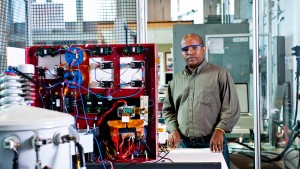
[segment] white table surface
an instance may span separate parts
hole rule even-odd
[[[222,169],[228,169],[224,158],[222,153],[217,153],[211,152],[209,148],[179,148],[175,149],[171,149],[170,152],[164,157],[170,159],[174,162],[221,162]],[[160,156],[164,156],[165,154],[166,153],[161,153]],[[167,160],[163,161],[166,162],[170,162]]]

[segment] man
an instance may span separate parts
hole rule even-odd
[[[182,55],[186,63],[185,69],[181,72],[175,75],[173,79],[168,86],[167,94],[163,106],[163,114],[169,135],[168,143],[171,148],[179,147],[188,148],[209,148],[213,152],[222,152],[225,160],[229,168],[229,154],[227,145],[227,141],[224,134],[226,132],[231,132],[238,120],[240,115],[239,103],[237,93],[231,76],[226,70],[216,65],[211,64],[206,61],[204,57],[206,48],[204,45],[203,40],[198,34],[188,34],[181,40],[181,47]]]

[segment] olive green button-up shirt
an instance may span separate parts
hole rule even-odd
[[[167,127],[167,131],[171,132],[178,129],[181,133],[183,135],[187,137],[199,137],[213,134],[215,128],[220,128],[227,132],[231,132],[240,117],[240,111],[237,93],[231,76],[224,68],[208,63],[205,59],[194,71],[190,73],[187,68],[174,76],[173,80],[169,83],[167,93],[163,105],[163,111],[162,113]]]

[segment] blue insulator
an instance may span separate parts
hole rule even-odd
[[[83,81],[83,77],[81,73],[77,70],[74,70],[70,72],[66,72],[64,75],[64,79],[66,79],[69,87],[71,88],[75,88],[81,85]]]
[[[83,62],[84,58],[84,51],[82,49],[75,47],[70,47],[69,49],[65,51],[65,59],[68,64],[72,66],[76,66],[80,65]]]

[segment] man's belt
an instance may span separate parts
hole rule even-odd
[[[212,136],[210,135],[206,136],[198,137],[189,137],[181,136],[183,140],[191,142],[204,143],[210,143],[210,140]]]

